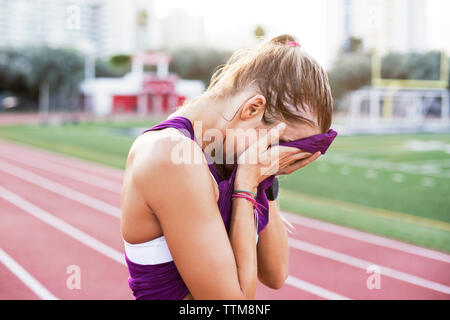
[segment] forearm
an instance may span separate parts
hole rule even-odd
[[[278,207],[277,201],[272,201],[268,203],[270,207],[269,214],[269,225],[260,233],[257,248],[258,277],[262,283],[272,288],[277,289],[283,285],[288,273],[288,261],[289,257],[288,240],[286,229],[282,221]]]
[[[248,200],[241,198],[234,198],[232,205],[232,214],[230,224],[229,237],[234,254],[237,268],[238,278],[242,293],[245,299],[253,299],[256,291],[257,273],[256,237],[256,233],[253,210],[253,204]],[[250,190],[248,187],[246,190]]]

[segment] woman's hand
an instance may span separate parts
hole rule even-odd
[[[321,152],[319,151],[313,154],[305,152],[303,152],[299,153],[305,155],[301,158],[299,154],[299,159],[281,169],[282,170],[278,171],[277,175],[287,175],[292,173],[299,169],[304,167],[314,161],[321,156]]]
[[[279,138],[286,126],[283,122],[269,131],[267,135],[258,140],[239,156],[238,161],[238,167],[235,182],[235,187],[240,189],[243,188],[251,189],[252,191],[256,190],[258,184],[270,176],[276,174],[289,174],[300,168],[305,166],[316,159],[320,156],[320,152],[313,155],[296,148],[281,146],[276,146],[269,148],[269,146],[279,141]]]

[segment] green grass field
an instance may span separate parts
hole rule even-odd
[[[338,137],[328,153],[312,164],[289,176],[280,177],[281,188],[280,203],[282,209],[288,211],[373,233],[440,250],[450,252],[450,135],[416,134],[412,135],[391,135]],[[134,139],[129,133],[130,128],[151,126],[155,122],[113,122],[55,126],[23,125],[0,127],[0,138],[30,145],[120,168],[124,167],[128,150]]]

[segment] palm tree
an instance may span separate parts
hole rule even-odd
[[[147,44],[146,43],[146,36],[148,24],[148,15],[146,10],[142,9],[138,11],[136,19],[136,23],[138,31],[137,33],[136,44],[138,51],[144,51]]]
[[[257,25],[254,30],[254,35],[256,39],[261,40],[263,39],[265,35],[265,31],[261,25]]]

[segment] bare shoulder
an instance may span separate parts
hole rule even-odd
[[[127,163],[127,170],[130,170],[134,181],[139,184],[148,185],[149,182],[161,182],[162,180],[167,184],[171,182],[166,179],[176,178],[178,184],[187,182],[184,178],[195,176],[208,169],[207,164],[202,151],[198,144],[175,129],[167,129],[162,131],[156,131],[147,133],[137,138],[130,150]]]

